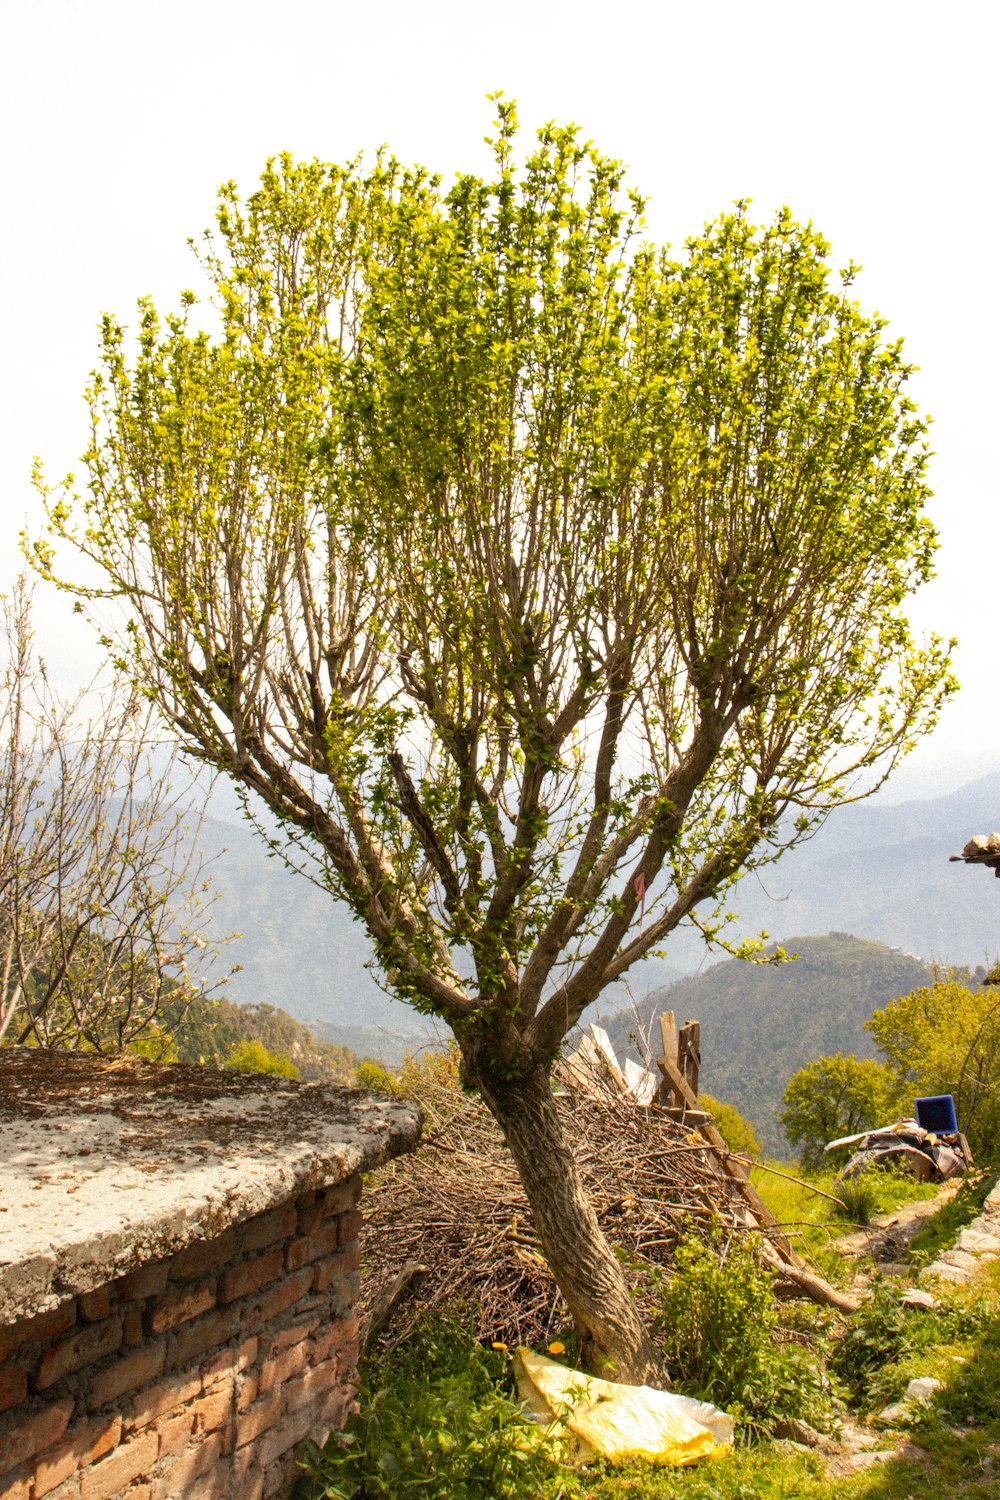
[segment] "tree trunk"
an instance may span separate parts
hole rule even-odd
[[[545,1258],[572,1314],[580,1336],[582,1361],[593,1373],[627,1384],[668,1385],[662,1366],[635,1307],[620,1266],[603,1233],[564,1134],[546,1068],[536,1065],[527,1076],[506,1079],[499,1087],[475,1068],[474,1079],[487,1105],[502,1129],[525,1191]]]

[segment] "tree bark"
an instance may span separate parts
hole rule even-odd
[[[545,1258],[572,1314],[580,1337],[582,1362],[594,1374],[626,1384],[668,1385],[661,1363],[641,1321],[620,1266],[601,1229],[563,1130],[545,1066],[538,1064],[499,1085],[479,1067],[469,1070],[486,1104],[501,1127],[522,1181]]]

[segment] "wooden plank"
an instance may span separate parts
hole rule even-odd
[[[741,1165],[733,1160],[724,1139],[713,1124],[699,1126],[699,1132],[713,1148],[723,1170],[736,1183],[759,1223],[776,1231],[773,1242],[782,1259],[792,1265],[801,1266],[801,1260],[792,1249],[790,1243],[780,1230],[777,1222],[751,1184],[743,1175]],[[681,1101],[697,1109],[697,1099],[693,1097],[687,1081],[675,1062],[664,1056],[658,1060],[658,1066]]]
[[[697,1096],[699,1089],[701,1051],[700,1040],[700,1021],[690,1020],[679,1030],[677,1052],[680,1071],[684,1074],[693,1093]]]
[[[618,1063],[614,1050],[607,1032],[596,1023],[592,1023],[588,1028],[588,1032],[600,1058],[606,1075],[616,1089],[623,1094],[630,1094],[630,1086]]]
[[[666,1011],[659,1017],[659,1024],[661,1039],[662,1054],[674,1061],[677,1057],[677,1036],[675,1022],[675,1015],[673,1011]],[[659,1102],[668,1105],[682,1103],[680,1097],[675,1095],[673,1088],[668,1083],[660,1086]]]

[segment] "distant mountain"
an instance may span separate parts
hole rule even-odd
[[[981,870],[947,863],[974,834],[1000,829],[1000,773],[994,773],[932,798],[892,804],[877,798],[838,809],[812,839],[788,853],[772,866],[743,879],[732,892],[728,908],[739,915],[725,934],[730,941],[759,933],[843,930],[914,953],[928,961],[974,967],[1000,951],[1000,883]],[[705,962],[706,950],[699,934],[679,931],[668,945],[669,961],[691,972]]]
[[[758,964],[732,959],[714,965],[701,974],[649,992],[634,1012],[625,1012],[604,1023],[620,1054],[639,1055],[633,1036],[649,1037],[662,1010],[674,1010],[678,1025],[695,1018],[701,1022],[702,1054],[701,1084],[705,1091],[735,1106],[752,1120],[764,1144],[773,1151],[787,1149],[776,1116],[790,1074],[816,1056],[841,1052],[874,1057],[873,1041],[862,1026],[875,1010],[933,979],[933,972],[918,958],[840,931],[824,936],[791,937],[782,943],[787,953],[798,953],[796,960],[779,964]],[[659,1037],[653,1032],[654,1056]]]
[[[1000,949],[1000,884],[981,870],[947,863],[972,834],[1000,828],[1000,773],[994,773],[935,797],[892,803],[884,796],[837,810],[814,838],[735,887],[729,906],[740,915],[727,932],[728,937],[778,931],[818,932],[839,929],[913,953],[928,961],[975,966]],[[362,1052],[418,1045],[434,1028],[410,1008],[387,995],[377,981],[369,939],[344,906],[283,865],[242,818],[234,792],[223,782],[214,794],[199,840],[206,853],[217,856],[208,873],[221,895],[215,914],[219,931],[240,930],[245,936],[225,951],[226,960],[244,965],[227,992],[234,1001],[276,1003],[301,1020],[352,1030],[349,1046]],[[639,995],[679,974],[702,969],[710,957],[698,932],[682,929],[668,941],[666,960],[649,959],[629,974],[632,992]],[[595,1010],[605,1015],[620,1008],[629,997],[618,987],[602,995]]]

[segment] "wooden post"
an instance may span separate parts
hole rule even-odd
[[[660,1015],[659,1025],[661,1037],[662,1056],[673,1063],[677,1062],[678,1044],[674,1011],[666,1011]],[[682,1102],[679,1096],[675,1097],[675,1091],[664,1074],[664,1082],[661,1086],[659,1102],[667,1106],[674,1104],[680,1106]]]
[[[742,1165],[736,1161],[716,1127],[710,1122],[698,1124],[697,1128],[725,1174],[734,1181],[757,1222],[773,1231],[773,1243],[781,1259],[792,1266],[801,1267],[803,1263],[752,1185],[743,1174]],[[676,1062],[665,1055],[658,1060],[660,1070],[681,1105],[692,1110],[697,1110],[697,1099]]]
[[[679,1069],[687,1081],[693,1095],[697,1098],[699,1090],[700,1062],[701,1058],[700,1047],[700,1022],[690,1019],[680,1030],[678,1034],[677,1057]]]

